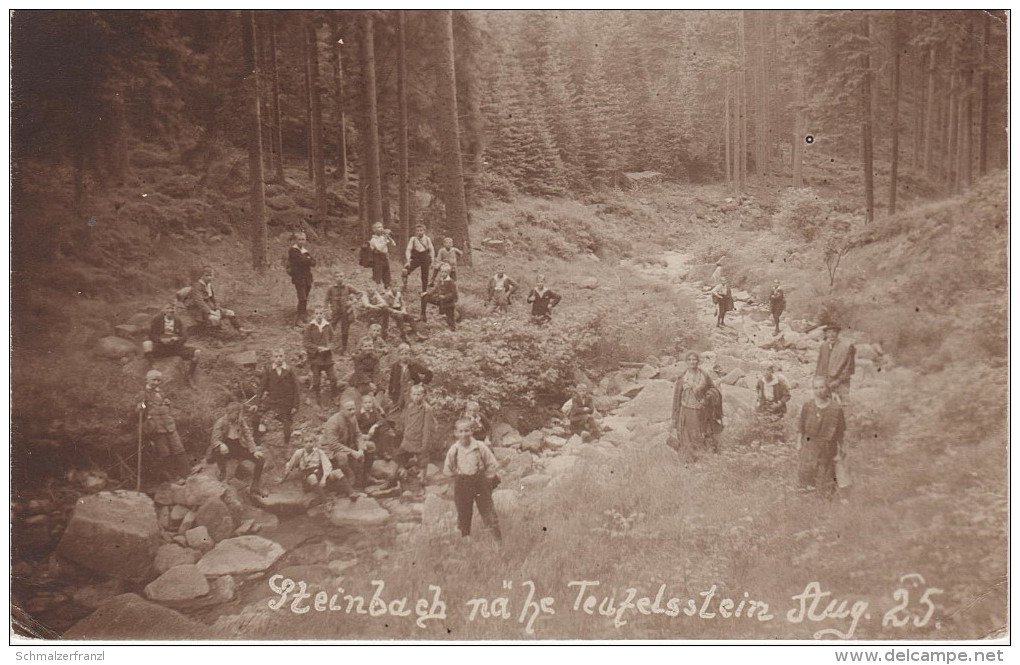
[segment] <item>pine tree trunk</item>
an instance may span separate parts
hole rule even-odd
[[[727,188],[731,187],[732,183],[731,154],[731,137],[730,133],[731,117],[731,107],[729,77],[727,77],[725,94],[724,115],[724,122],[725,150],[724,154],[725,168]]]
[[[338,142],[338,158],[337,173],[342,181],[346,183],[348,175],[348,164],[346,130],[346,118],[344,108],[344,99],[341,33],[339,23],[335,23],[333,27],[333,46],[336,56],[334,64],[334,81],[336,100],[338,110],[339,124],[337,128]]]
[[[745,192],[746,172],[747,136],[746,113],[747,109],[746,76],[745,20],[744,11],[739,11],[738,39],[738,60],[739,64],[738,77],[738,129],[739,133],[738,148],[738,191],[741,195]]]
[[[374,26],[372,14],[366,11],[362,17],[362,77],[364,86],[363,97],[365,122],[364,127],[366,131],[362,143],[365,153],[361,159],[366,172],[358,175],[365,180],[366,191],[367,221],[369,226],[382,221],[382,212],[380,155],[374,41]]]
[[[398,173],[400,232],[403,248],[409,240],[412,221],[410,215],[409,204],[410,194],[408,144],[408,113],[406,91],[407,70],[406,65],[406,35],[405,12],[398,10],[398,56],[397,87],[399,116],[398,137]]]
[[[276,155],[275,172],[275,178],[277,182],[282,184],[285,180],[284,169],[284,157],[282,143],[282,122],[280,102],[280,91],[278,65],[277,34],[275,11],[270,11],[270,45],[271,55],[269,63],[271,69],[273,129],[273,149]]]
[[[983,15],[983,29],[981,66],[982,70],[980,132],[979,139],[980,143],[979,152],[979,175],[986,175],[987,169],[989,126],[989,66],[990,16],[986,11]]]
[[[927,91],[927,113],[925,125],[925,141],[923,163],[924,176],[931,178],[932,174],[934,145],[935,141],[934,136],[937,130],[936,117],[937,105],[935,97],[936,49],[932,48],[929,55]]]
[[[264,186],[262,156],[261,118],[260,97],[256,56],[256,37],[254,11],[244,9],[241,14],[242,24],[242,38],[245,90],[251,115],[248,120],[249,180],[250,189],[252,261],[254,269],[261,271],[267,267],[267,231],[265,213]]]
[[[299,31],[303,46],[302,51],[304,63],[305,81],[305,89],[306,95],[305,99],[306,121],[306,145],[307,167],[308,177],[310,181],[314,181],[313,143],[312,136],[312,94],[311,71],[311,58],[310,45],[307,31],[303,29]]]
[[[955,70],[955,56],[953,62],[954,71],[951,76],[950,92],[947,101],[947,113],[944,152],[944,166],[943,185],[952,192],[955,169],[955,153],[958,129],[958,108],[957,74]]]
[[[438,133],[441,149],[443,188],[447,228],[456,245],[464,252],[463,259],[467,265],[471,265],[471,251],[468,215],[465,195],[458,120],[452,15],[451,10],[433,11],[430,16],[436,25],[433,34],[439,40],[438,59],[436,64],[437,86]]]
[[[310,55],[309,59],[312,109],[312,121],[311,142],[314,178],[314,203],[313,212],[315,223],[320,226],[325,223],[327,214],[327,198],[324,157],[322,141],[322,117],[321,98],[319,88],[318,40],[316,26],[314,21],[307,21],[306,28]]]
[[[871,36],[870,16],[863,16],[862,21],[864,40],[864,51],[862,65],[863,69],[862,96],[862,144],[866,215],[866,222],[871,223],[874,219],[874,182],[872,132],[872,78],[870,60]]]
[[[797,96],[797,107],[795,115],[794,132],[792,146],[793,160],[792,175],[792,185],[796,188],[803,188],[803,158],[806,142],[806,125],[804,109],[805,98],[804,85],[804,73],[802,68],[798,70]]]
[[[893,22],[892,49],[893,54],[892,65],[892,85],[893,89],[891,113],[891,127],[892,137],[889,198],[888,211],[890,215],[896,213],[899,158],[899,112],[900,90],[900,13],[894,11]]]
[[[924,124],[926,102],[924,84],[924,55],[918,52],[914,77],[914,110],[912,144],[912,168],[916,170],[920,167],[922,158],[922,135]]]

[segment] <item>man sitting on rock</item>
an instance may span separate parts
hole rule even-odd
[[[445,263],[440,266],[438,275],[434,283],[427,292],[423,293],[421,299],[421,321],[427,324],[427,304],[435,304],[446,320],[447,326],[450,330],[456,330],[456,304],[458,300],[458,292],[456,283],[452,276],[451,266]]]
[[[187,305],[189,310],[198,322],[208,325],[214,329],[220,329],[224,318],[242,335],[246,335],[250,332],[242,327],[233,310],[220,307],[217,301],[212,282],[214,272],[211,267],[205,266],[202,275],[193,285],[187,299]]]
[[[146,359],[151,363],[153,359],[178,356],[189,362],[187,377],[188,384],[194,387],[193,377],[198,363],[198,349],[187,345],[187,336],[184,324],[176,314],[176,304],[172,301],[165,305],[163,312],[152,319],[149,332],[149,338],[143,341],[143,353]]]
[[[351,479],[356,490],[363,490],[367,484],[367,471],[371,466],[374,456],[367,451],[367,440],[363,443],[357,419],[357,406],[353,400],[345,400],[338,411],[326,421],[320,442],[320,446],[329,456],[334,468],[342,469],[344,474]]]
[[[392,425],[386,418],[385,414],[373,395],[364,395],[361,401],[361,406],[357,413],[356,417],[361,434],[369,440],[375,447],[375,453],[378,457],[389,460],[393,455],[393,439],[394,433]]]
[[[595,416],[595,411],[593,399],[589,385],[579,382],[571,401],[571,407],[568,414],[572,434],[584,436],[588,434],[591,438],[598,439],[601,435],[601,431]]]
[[[392,404],[391,411],[398,411],[403,409],[407,402],[410,389],[412,385],[428,383],[432,380],[433,374],[424,364],[415,358],[410,346],[405,343],[398,346],[398,358],[391,367],[387,394]]]
[[[303,443],[293,454],[287,463],[279,480],[280,483],[284,482],[293,471],[298,471],[303,481],[304,489],[308,492],[312,492],[319,502],[324,501],[327,490],[336,490],[340,495],[350,497],[352,502],[357,499],[352,493],[350,484],[342,471],[334,468],[325,451],[315,445],[313,438],[306,434],[303,438]]]
[[[163,393],[161,386],[163,374],[157,370],[150,370],[146,375],[146,384],[138,406],[141,413],[142,435],[154,448],[159,461],[158,465],[162,474],[172,481],[180,479],[188,473],[189,465],[185,457],[185,451],[170,408],[170,403]]]
[[[242,405],[238,402],[231,402],[227,407],[225,415],[219,418],[213,426],[210,448],[207,453],[207,459],[216,463],[221,481],[229,481],[227,465],[228,460],[249,461],[254,464],[250,493],[255,496],[263,495],[260,486],[260,482],[265,462],[261,449],[256,445],[252,432],[243,416]]]

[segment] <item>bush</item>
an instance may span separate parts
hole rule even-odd
[[[820,229],[824,226],[827,219],[832,215],[833,211],[831,202],[821,198],[812,188],[788,188],[780,198],[777,211],[773,216],[773,223],[806,241],[813,240]]]

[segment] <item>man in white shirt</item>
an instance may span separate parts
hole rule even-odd
[[[431,238],[426,235],[426,228],[422,223],[415,226],[415,235],[411,237],[406,248],[405,255],[406,262],[404,270],[407,277],[417,269],[420,271],[421,288],[422,292],[427,291],[431,265],[435,258],[435,249]]]

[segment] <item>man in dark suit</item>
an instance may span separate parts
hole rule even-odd
[[[398,358],[393,364],[391,368],[387,394],[393,405],[393,410],[400,410],[406,405],[409,392],[412,385],[429,383],[432,379],[433,374],[425,365],[413,357],[410,346],[405,343],[398,346]]]
[[[266,429],[262,421],[268,413],[275,413],[282,425],[285,446],[289,445],[293,427],[293,418],[298,409],[300,396],[297,378],[292,369],[286,365],[284,349],[275,349],[272,354],[272,365],[265,370],[262,377],[259,402],[256,408],[254,427],[254,437],[259,443]]]
[[[184,324],[176,314],[176,305],[173,301],[165,305],[163,312],[152,319],[150,326],[148,339],[143,341],[143,353],[150,363],[153,359],[178,356],[190,363],[187,376],[188,383],[193,386],[193,376],[197,367],[199,351],[195,348],[187,345],[187,336]]]
[[[309,294],[313,284],[312,268],[317,263],[306,247],[306,233],[299,231],[294,233],[294,244],[289,248],[288,253],[287,271],[296,290],[298,302],[297,309],[297,325],[305,322],[307,318],[307,305]]]

